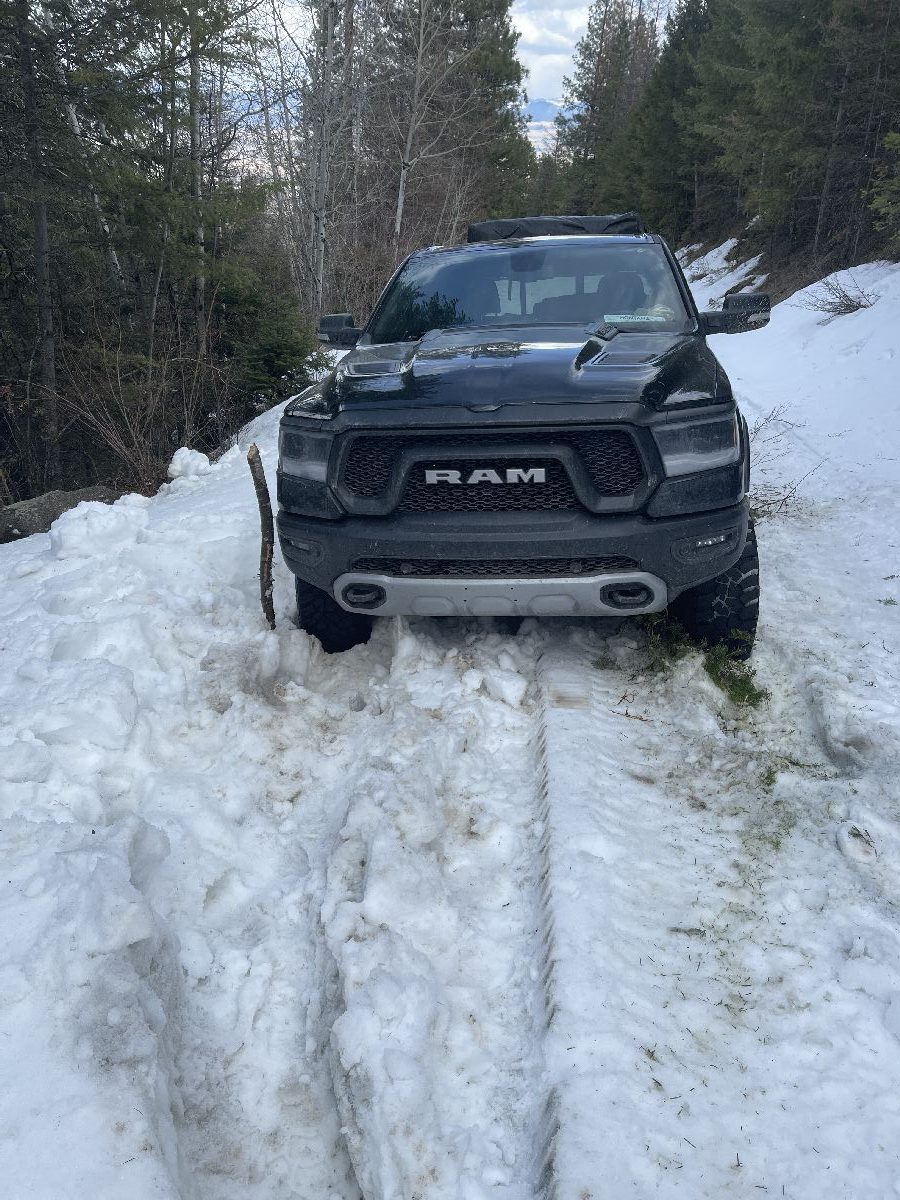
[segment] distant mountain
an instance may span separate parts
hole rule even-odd
[[[552,101],[544,99],[533,99],[526,105],[525,110],[530,122],[546,122],[553,121],[563,107],[562,101]]]
[[[529,101],[523,110],[527,118],[527,134],[532,144],[539,153],[551,149],[556,135],[555,119],[560,113],[565,115],[568,111],[564,106],[562,100],[550,100],[538,98]]]

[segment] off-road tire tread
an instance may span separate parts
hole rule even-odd
[[[732,567],[711,580],[683,593],[669,607],[669,614],[679,622],[691,637],[709,647],[725,645],[735,659],[744,660],[750,658],[758,624],[760,589],[758,549],[754,525],[751,519],[744,549],[740,558]]]
[[[326,592],[296,577],[295,581],[299,627],[318,639],[326,653],[341,653],[368,641],[372,633],[373,619],[365,614],[353,613],[344,609]]]

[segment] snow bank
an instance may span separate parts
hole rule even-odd
[[[202,453],[186,447],[181,447],[175,453],[169,465],[167,473],[169,480],[180,478],[194,478],[208,474],[211,468],[208,456]]]
[[[893,263],[872,263],[827,277],[854,294],[861,290],[873,300],[872,306],[835,318],[820,308],[827,299],[823,281],[802,290],[776,306],[770,326],[749,335],[714,337],[712,344],[732,380],[750,419],[762,419],[777,410],[790,448],[790,462],[781,477],[797,476],[814,467],[815,473],[804,493],[823,499],[849,497],[861,487],[870,495],[873,485],[895,487],[900,471],[900,384],[897,331],[900,326],[900,268]],[[882,498],[894,509],[888,494]]]
[[[127,547],[135,541],[148,522],[147,508],[151,501],[140,495],[126,495],[111,505],[93,501],[85,501],[62,515],[53,523],[49,535],[51,552],[58,558],[91,558],[96,556],[99,548],[109,549]]]
[[[259,614],[255,574],[258,546],[252,480],[237,448],[212,465],[190,451],[176,454],[172,482],[155,498],[125,497],[114,505],[83,504],[57,520],[49,533],[3,548],[0,782],[6,918],[0,966],[0,1094],[4,1096],[0,1162],[5,1194],[49,1200],[180,1197],[344,1195],[352,1178],[340,1141],[316,1006],[320,990],[313,918],[324,874],[315,875],[303,848],[304,832],[331,795],[325,778],[301,806],[311,749],[322,735],[312,705],[304,705],[303,736],[275,749],[302,698],[311,643],[284,619],[292,589],[285,573],[276,582],[283,633],[271,635]],[[256,428],[266,466],[273,469],[277,414],[269,414]]]
[[[121,1196],[123,1187],[136,1196],[173,1197],[186,1196],[174,1123],[178,1102],[167,1014],[178,1010],[180,985],[174,944],[140,889],[141,880],[167,850],[165,837],[134,818],[88,832],[78,821],[43,820],[36,815],[4,817],[0,841],[5,881],[0,903],[4,941],[0,983],[0,1168],[6,1196],[24,1197]],[[4,757],[3,774],[7,784],[23,774],[40,777],[21,755],[17,766]]]
[[[701,311],[710,308],[721,308],[724,296],[731,290],[752,290],[761,288],[768,276],[756,270],[761,260],[761,255],[744,261],[734,254],[738,245],[737,239],[730,239],[702,255],[698,255],[699,246],[690,246],[679,252],[678,256],[697,304]]]

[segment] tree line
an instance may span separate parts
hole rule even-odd
[[[314,323],[323,310],[367,311],[395,264],[416,245],[457,240],[469,219],[521,208],[533,157],[520,117],[523,75],[505,0],[40,0],[0,0],[0,319],[0,505],[50,489],[106,482],[149,490],[159,482],[172,450],[185,443],[207,451],[221,445],[248,416],[302,386],[319,362]]]
[[[527,213],[636,210],[675,243],[710,240],[747,228],[773,262],[802,261],[808,277],[900,246],[900,0],[595,0],[575,55],[553,149],[535,157],[522,125],[523,77],[507,0],[42,0],[0,0],[0,419],[0,505],[56,487],[107,483],[149,490],[158,483],[173,449],[185,443],[207,451],[222,445],[248,416],[299,388],[320,363],[314,323],[324,310],[366,315],[395,265],[416,246],[458,241],[472,218]]]
[[[554,149],[537,168],[555,211],[638,209],[649,225],[678,243],[708,239],[752,225],[752,236],[779,262],[803,259],[809,276],[859,261],[862,256],[900,249],[900,2],[896,0],[677,0],[660,28],[660,6],[647,0],[593,0],[587,33],[578,46]]]

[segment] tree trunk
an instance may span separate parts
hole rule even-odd
[[[416,131],[420,117],[419,108],[426,37],[426,15],[428,0],[419,0],[418,9],[418,24],[416,44],[416,58],[410,102],[409,115],[401,162],[393,231],[393,250],[395,263],[399,258],[400,240],[409,175],[413,165],[413,150]]]
[[[111,229],[95,184],[88,148],[85,144],[80,123],[74,104],[68,102],[65,107],[69,125],[81,148],[87,173],[91,199],[103,243],[109,277],[111,286],[119,298],[120,303],[124,303],[127,297],[127,288],[119,257],[112,239]]]
[[[45,488],[53,488],[59,480],[59,433],[56,378],[56,346],[52,294],[49,226],[43,163],[43,159],[30,19],[29,0],[16,0],[16,18],[19,66],[32,192],[33,251],[38,319],[38,350],[40,397],[39,414],[40,436],[44,446],[44,477],[39,484]]]
[[[167,74],[171,69],[167,53],[167,28],[161,21],[159,46],[160,130],[160,142],[165,164],[165,194],[170,198],[173,190],[176,144],[176,114],[177,92],[175,77],[167,78]],[[166,255],[170,234],[168,209],[161,228],[161,241],[158,265],[146,313],[146,342],[147,348],[146,389],[149,397],[155,363],[154,359],[157,315],[160,291],[163,280]]]
[[[260,514],[261,536],[260,569],[260,592],[261,606],[266,620],[270,628],[274,630],[276,626],[273,597],[274,523],[270,497],[258,447],[254,443],[249,447],[247,458],[253,480]]]
[[[327,208],[331,151],[333,93],[334,89],[334,48],[335,36],[334,17],[335,5],[334,0],[322,0],[322,32],[321,75],[319,81],[319,93],[320,115],[316,153],[316,164],[313,197],[312,229],[313,277],[316,315],[321,315],[324,291],[324,273],[327,232]]]
[[[875,113],[881,89],[882,75],[889,42],[890,31],[894,13],[894,0],[889,1],[872,88],[872,94],[866,127],[866,142],[862,156],[863,169],[857,179],[857,215],[851,256],[854,260],[857,256],[865,218],[871,212],[864,198],[868,196],[880,159],[879,150],[881,143],[885,113],[885,96],[881,96],[881,108],[876,122]],[[866,163],[868,163],[867,178],[863,184],[862,180]]]
[[[260,92],[265,139],[266,155],[275,189],[274,197],[289,259],[291,278],[298,301],[303,300],[303,272],[299,254],[299,240],[296,225],[296,190],[292,183],[288,195],[285,178],[279,159],[272,119],[273,99],[270,93],[269,82],[257,51],[248,13],[247,18],[247,39],[257,84]],[[290,118],[286,110],[282,70],[281,101],[286,123]],[[292,165],[289,161],[286,172],[289,180]],[[290,145],[290,130],[285,128],[285,135]],[[274,38],[278,40],[279,34],[277,26],[274,30]]]
[[[284,168],[290,195],[290,218],[291,240],[300,261],[298,270],[303,279],[303,287],[298,282],[298,290],[305,308],[312,310],[308,289],[313,273],[312,239],[304,236],[302,231],[305,220],[304,201],[309,205],[310,196],[308,190],[303,195],[298,174],[298,160],[295,151],[292,129],[293,119],[288,102],[288,74],[286,70],[282,45],[282,31],[283,27],[276,0],[272,0],[272,18],[273,40],[278,66],[278,73],[276,93],[279,99],[284,147]]]
[[[201,116],[201,57],[197,10],[195,6],[191,13],[189,56],[190,81],[189,86],[190,165],[191,194],[194,208],[194,242],[196,258],[194,281],[194,316],[197,359],[205,357],[207,345],[206,281],[205,264],[205,232],[202,205]]]
[[[826,170],[819,202],[813,246],[813,261],[818,259],[821,238],[824,227],[824,220],[830,198],[837,148],[843,121],[844,102],[850,75],[850,66],[849,61],[845,67],[826,164]]]

